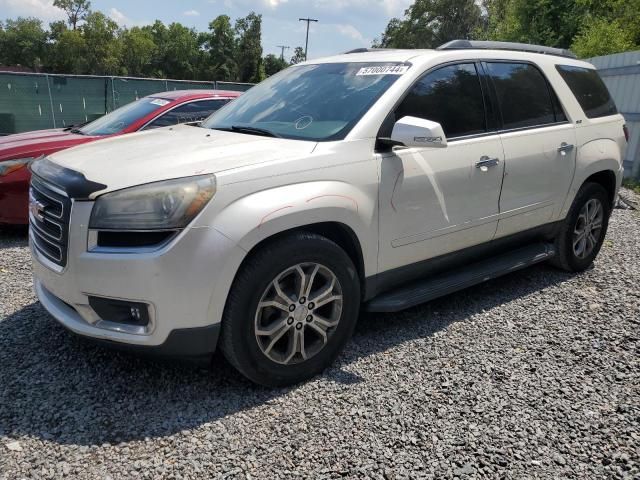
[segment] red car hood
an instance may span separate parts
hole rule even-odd
[[[51,130],[43,130],[11,135],[0,138],[0,161],[7,160],[30,157],[38,157],[42,155],[47,155],[68,148],[95,140],[102,137],[86,136],[69,132],[62,129],[53,129]]]

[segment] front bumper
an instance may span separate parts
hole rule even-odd
[[[245,253],[226,237],[213,228],[205,227],[188,228],[159,250],[122,253],[114,252],[88,251],[88,222],[93,202],[74,202],[70,220],[67,265],[62,269],[56,268],[31,245],[35,289],[41,303],[62,325],[76,334],[112,344],[118,344],[129,349],[142,350],[175,356],[198,356],[211,353],[215,350],[225,300],[237,267]],[[149,306],[150,323],[142,329],[113,322],[98,316],[89,303],[89,296],[144,303]]]

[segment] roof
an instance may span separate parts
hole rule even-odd
[[[176,90],[164,92],[158,92],[147,96],[162,98],[168,100],[181,100],[196,99],[217,97],[230,98],[235,98],[241,95],[243,92],[224,90],[202,89],[192,89],[188,90]]]
[[[586,68],[594,68],[589,64],[581,60],[560,56],[539,53],[500,49],[466,48],[462,49],[435,50],[423,49],[388,49],[368,49],[364,51],[359,50],[354,53],[347,53],[326,58],[311,60],[297,65],[308,65],[330,63],[371,63],[378,62],[401,63],[406,62],[422,66],[435,61],[440,62],[473,60],[478,59],[491,59],[521,61],[526,61],[534,59],[540,64],[562,64],[578,66]]]

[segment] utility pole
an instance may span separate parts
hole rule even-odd
[[[305,18],[299,18],[299,21],[303,21],[307,23],[306,37],[305,52],[305,60],[309,59],[307,55],[308,49],[309,31],[309,27],[311,22],[318,22],[318,20],[317,19]]]
[[[284,52],[285,50],[290,48],[290,46],[278,45],[275,47],[280,48],[281,48],[281,60],[284,60]]]

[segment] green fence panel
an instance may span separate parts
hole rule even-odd
[[[113,110],[145,96],[167,91],[194,89],[219,89],[239,91],[245,91],[254,85],[245,83],[205,81],[188,81],[115,77],[31,74],[0,72],[0,136],[34,130],[53,128],[61,128],[71,125],[91,121]]]
[[[119,78],[114,76],[112,84],[112,95],[114,99],[114,103],[112,107],[118,108],[131,102],[152,94],[167,91],[167,84],[166,80],[143,79]]]
[[[102,77],[88,77],[56,76],[50,75],[49,82],[55,120],[57,128],[93,121],[106,113],[105,94],[107,86],[107,79]]]
[[[167,91],[182,90],[210,90],[215,89],[215,82],[201,82],[185,81],[167,80]]]
[[[253,84],[244,83],[230,82],[216,82],[216,88],[220,90],[225,90],[245,92],[255,85]]]
[[[0,135],[50,128],[54,127],[51,105],[46,75],[18,75],[6,73],[0,73]]]

